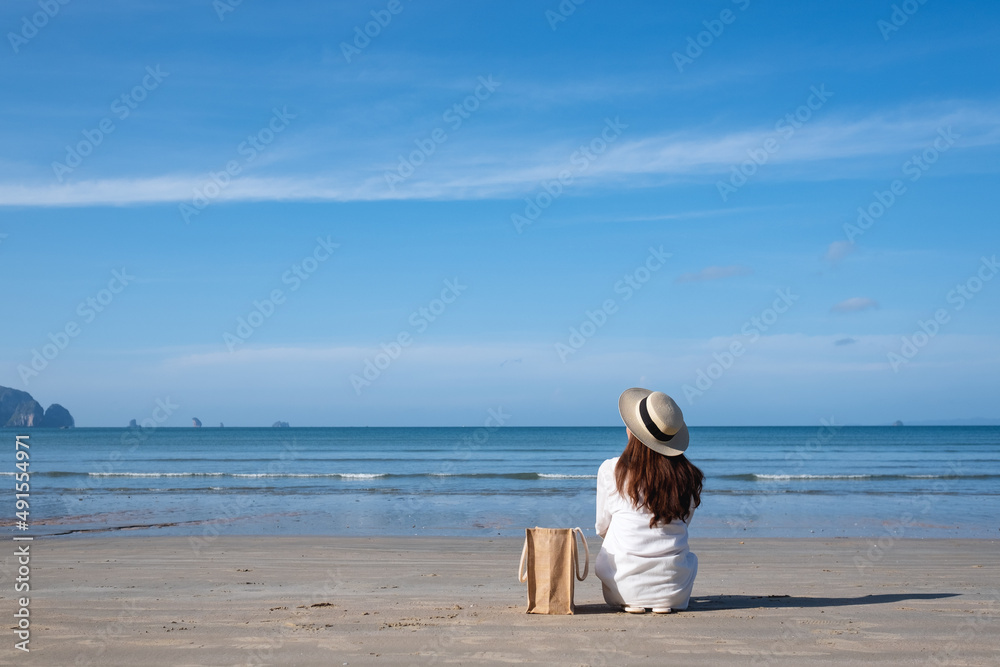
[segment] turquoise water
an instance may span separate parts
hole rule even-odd
[[[28,534],[116,535],[131,534],[518,535],[525,526],[581,526],[593,535],[595,476],[601,461],[619,454],[624,445],[624,428],[501,428],[207,428],[30,430],[31,528]],[[691,530],[693,537],[796,536],[997,537],[1000,533],[1000,427],[819,427],[758,427],[692,428],[689,458],[706,473],[705,491]],[[9,440],[9,461],[1,468],[13,487],[15,430],[4,429],[0,439]],[[13,532],[13,491],[4,530]]]

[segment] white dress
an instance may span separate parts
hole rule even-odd
[[[632,503],[617,492],[615,477],[617,457],[605,461],[600,467],[597,478],[597,508],[596,531],[605,540],[596,560],[595,572],[602,582],[604,597],[607,603],[612,605],[669,608],[680,611],[687,608],[697,571],[697,558],[688,548],[688,524],[693,516],[688,516],[688,523],[678,520],[651,528],[649,524],[652,515],[644,510],[637,510]]]

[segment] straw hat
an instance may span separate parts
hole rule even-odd
[[[645,445],[654,451],[667,456],[679,456],[687,449],[689,442],[689,433],[680,408],[672,398],[665,393],[641,388],[630,388],[623,392],[619,399],[619,412],[628,430]]]

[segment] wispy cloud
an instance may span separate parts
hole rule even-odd
[[[835,241],[830,244],[825,254],[824,259],[832,264],[838,263],[856,250],[855,244],[847,241]]]
[[[754,272],[751,268],[740,265],[733,265],[731,266],[709,266],[696,273],[685,273],[678,277],[675,282],[680,283],[712,281],[731,277],[749,275]]]
[[[593,137],[584,135],[576,139],[539,144],[536,136],[498,145],[495,138],[482,138],[478,146],[467,145],[466,151],[438,154],[402,186],[390,191],[383,177],[398,150],[398,141],[385,150],[366,153],[386,156],[386,163],[332,163],[314,154],[270,164],[265,170],[234,179],[216,201],[368,201],[398,199],[421,200],[468,200],[517,197],[538,187],[541,181],[553,179],[566,168],[575,150]],[[952,124],[962,128],[960,144],[968,147],[1000,144],[1000,110],[951,106],[918,112],[900,111],[859,118],[841,118],[807,124],[772,159],[773,165],[796,164],[796,170],[772,170],[773,177],[798,180],[824,177],[830,164],[848,159],[861,160],[875,156],[902,156],[931,142],[938,129]],[[629,129],[576,178],[573,187],[618,188],[650,187],[699,179],[709,182],[746,157],[745,152],[773,134],[771,127],[715,133],[693,129],[666,134],[634,136]],[[0,206],[66,206],[123,205],[190,201],[196,187],[204,186],[208,175],[200,169],[194,173],[178,169],[171,173],[139,177],[110,176],[64,184],[42,182],[0,181]],[[592,136],[599,136],[602,124],[596,124]]]
[[[856,297],[847,299],[836,304],[831,308],[831,312],[842,313],[853,312],[857,312],[869,309],[876,309],[880,306],[875,300],[865,297]]]

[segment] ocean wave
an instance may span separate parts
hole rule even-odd
[[[396,473],[372,472],[330,472],[308,473],[282,472],[239,473],[219,472],[112,472],[32,471],[32,477],[56,478],[73,477],[122,478],[227,478],[261,479],[266,478],[367,480],[385,478],[401,479],[438,478],[472,479],[501,479],[530,481],[545,480],[576,480],[597,479],[595,474],[580,474],[528,472],[494,473],[430,472]],[[1000,474],[981,473],[977,474],[910,474],[848,473],[818,474],[749,473],[708,476],[723,480],[764,483],[777,482],[825,482],[849,481],[870,482],[930,480],[1000,480]],[[0,472],[0,475],[13,476],[14,472]]]
[[[261,478],[338,478],[352,480],[387,478],[449,478],[472,479],[504,479],[527,480],[556,479],[596,479],[596,475],[527,472],[505,473],[442,473],[438,472],[428,473],[300,473],[278,472],[247,473],[203,472],[91,472],[87,473],[58,473],[61,475],[85,474],[94,477],[133,478],[223,477],[256,479]]]
[[[173,472],[151,473],[129,472],[89,472],[88,475],[95,477],[119,477],[142,478],[179,477],[221,477],[227,475],[227,473],[215,472]]]
[[[355,479],[371,479],[390,476],[388,473],[233,473],[232,476],[238,478],[332,478]]]
[[[519,472],[515,473],[438,473],[399,475],[401,477],[447,477],[473,479],[505,479],[528,480],[553,479],[585,479],[596,478],[596,475],[576,475],[530,472]]]
[[[200,477],[264,478],[332,478],[357,479],[369,479],[389,476],[389,473],[234,473],[212,472],[170,472],[150,473],[128,472],[89,472],[88,476],[105,477],[151,478]]]
[[[826,475],[804,474],[795,475],[785,474],[753,474],[752,477],[758,480],[775,481],[798,480],[814,480],[871,479],[874,475],[866,474],[838,474]]]
[[[848,473],[838,474],[781,474],[750,473],[746,474],[720,475],[721,479],[744,481],[761,481],[765,482],[782,481],[825,481],[848,480],[884,481],[926,479],[943,479],[956,480],[960,479],[975,480],[1000,479],[1000,475],[994,474],[972,474],[968,475],[954,474],[878,474],[862,473],[852,474]]]

